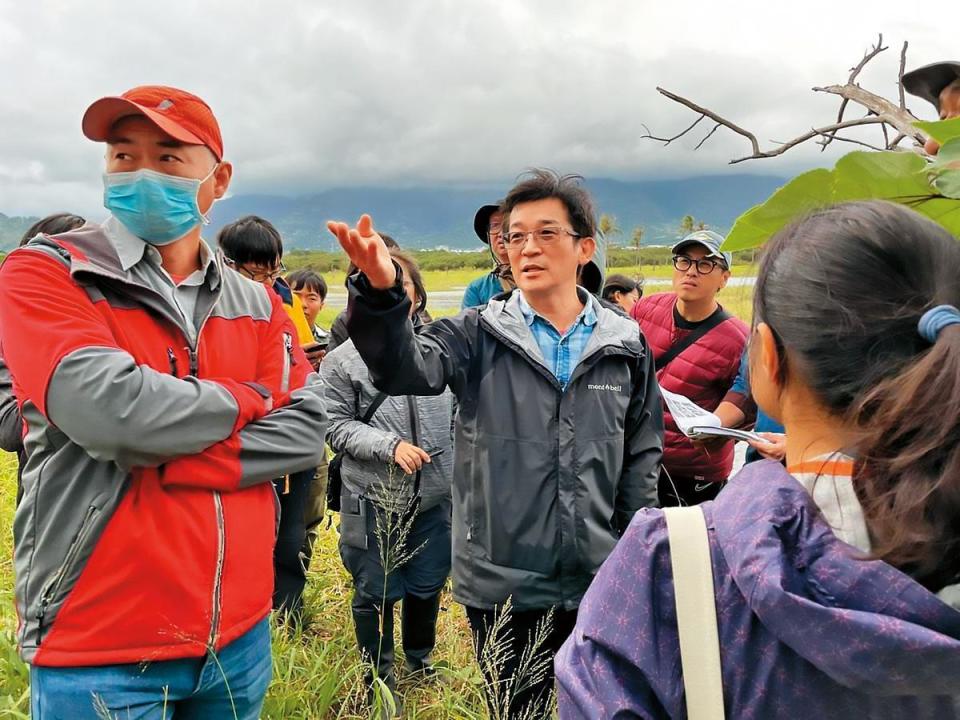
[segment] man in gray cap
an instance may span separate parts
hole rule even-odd
[[[903,75],[903,86],[906,91],[931,103],[938,112],[941,120],[960,117],[960,62],[937,62],[916,69]],[[939,145],[934,139],[928,139],[923,149],[930,155],[935,155],[939,149]]]
[[[717,301],[717,294],[725,287],[730,276],[732,254],[719,250],[725,238],[709,230],[700,230],[686,236],[673,247],[673,291],[644,297],[635,305],[631,314],[639,323],[653,353],[658,381],[662,388],[684,396],[706,410],[714,411],[734,382],[748,335],[747,325],[724,310]],[[681,431],[665,407],[663,468],[658,489],[661,504],[665,506],[691,505],[715,498],[731,473],[733,460],[733,442],[708,449],[695,445]]]

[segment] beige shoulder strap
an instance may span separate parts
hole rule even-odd
[[[680,650],[688,718],[692,720],[723,720],[725,716],[715,597],[709,543],[705,518],[700,507],[664,508],[668,533],[675,591]]]

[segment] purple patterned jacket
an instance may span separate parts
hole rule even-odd
[[[806,490],[777,463],[767,460],[746,466],[713,503],[703,505],[710,533],[727,718],[739,720],[793,718],[864,718],[917,720],[960,718],[960,613],[895,568],[883,562],[856,559],[855,550],[835,537]],[[659,510],[641,510],[599,572],[580,606],[577,627],[555,659],[561,719],[686,718],[666,524]]]

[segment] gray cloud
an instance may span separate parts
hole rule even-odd
[[[726,172],[728,160],[747,149],[742,139],[720,131],[701,151],[693,152],[697,137],[665,148],[639,138],[644,122],[656,133],[669,134],[692,122],[693,115],[660,97],[653,89],[659,84],[702,102],[768,138],[785,139],[835,115],[836,102],[809,92],[811,85],[840,81],[881,29],[891,47],[862,78],[866,87],[893,91],[900,41],[911,40],[910,66],[951,57],[955,39],[942,29],[956,26],[960,11],[946,4],[926,21],[905,18],[902,3],[874,2],[866,12],[853,3],[811,1],[801,7],[753,0],[728,5],[688,0],[619,2],[432,0],[325,2],[168,2],[163,5],[93,0],[84,3],[0,0],[0,198],[0,213],[39,213],[61,208],[92,212],[99,208],[102,148],[81,137],[78,120],[92,99],[145,83],[171,84],[194,91],[212,104],[222,124],[227,154],[236,166],[234,193],[300,193],[340,185],[502,184],[530,165],[545,165],[594,176],[639,178]],[[841,145],[822,155],[812,146],[777,160],[738,166],[740,172],[783,174],[832,160],[850,147]],[[915,101],[914,111],[929,117],[933,110]]]

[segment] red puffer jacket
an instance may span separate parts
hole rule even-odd
[[[660,385],[668,390],[685,396],[707,410],[714,411],[735,380],[748,334],[748,326],[739,319],[731,317],[711,330],[676,357],[657,374]],[[663,462],[671,476],[689,478],[702,482],[725,481],[731,473],[734,453],[733,442],[726,443],[722,449],[708,451],[695,445],[680,432],[665,406],[664,410],[665,430]],[[633,307],[632,316],[638,321],[656,360],[689,331],[676,328],[674,320],[674,309],[677,299],[675,293],[660,293],[642,299]]]

